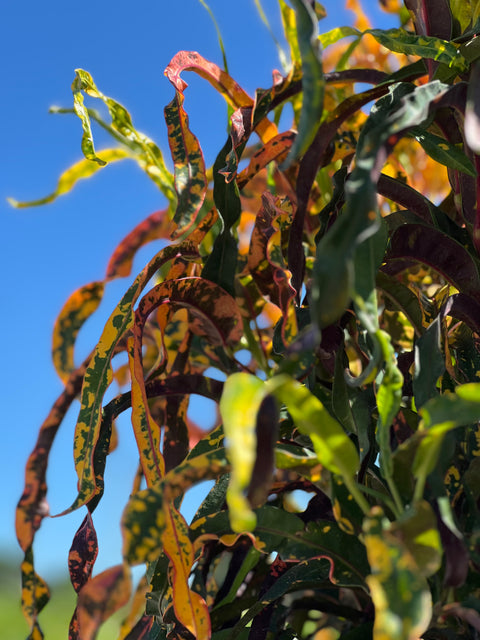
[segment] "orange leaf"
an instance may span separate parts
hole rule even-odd
[[[229,75],[215,64],[207,60],[196,52],[180,51],[173,58],[165,70],[165,74],[173,85],[182,94],[188,85],[180,76],[183,70],[193,71],[205,79],[222,95],[229,105],[236,109],[243,107],[253,107],[254,101]],[[256,130],[264,143],[277,134],[276,126],[265,118],[258,125]]]
[[[193,548],[189,538],[188,526],[183,518],[173,505],[165,506],[166,523],[162,539],[164,546],[164,551],[171,561],[173,569],[172,574],[172,585],[174,598],[173,603],[175,614],[178,621],[183,625],[199,640],[209,640],[211,632],[209,613],[205,600],[198,594],[190,590],[188,580],[194,560]]]
[[[83,640],[95,640],[100,625],[129,601],[131,590],[131,583],[129,571],[124,565],[118,565],[101,573],[86,583],[79,593],[77,611],[79,630],[79,637]]]
[[[168,209],[154,212],[133,229],[120,243],[116,248],[110,259],[107,267],[106,278],[109,280],[119,277],[125,277],[130,275],[134,257],[137,250],[149,242],[162,238],[169,238],[175,226],[168,216]]]

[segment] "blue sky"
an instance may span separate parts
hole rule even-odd
[[[14,534],[14,508],[23,488],[23,467],[35,441],[37,430],[62,388],[49,358],[53,322],[69,294],[79,286],[102,278],[110,255],[120,240],[144,217],[165,205],[162,195],[131,161],[106,167],[92,179],[79,184],[74,192],[45,207],[14,210],[5,201],[9,195],[21,200],[37,199],[53,191],[59,174],[80,158],[81,123],[73,116],[48,114],[50,105],[72,106],[70,85],[77,67],[89,70],[100,90],[124,104],[132,114],[136,127],[154,139],[169,157],[163,108],[173,98],[173,89],[162,72],[178,50],[196,50],[208,59],[222,65],[215,29],[206,11],[198,0],[140,0],[136,3],[106,0],[94,5],[51,0],[43,3],[4,3],[1,10],[0,63],[2,67],[2,178],[0,182],[0,211],[4,238],[0,252],[3,298],[0,324],[3,340],[0,393],[2,410],[1,425],[3,443],[0,470],[2,493],[2,517],[0,523],[0,553],[21,561]],[[209,0],[224,38],[231,75],[252,95],[257,87],[270,86],[272,69],[280,68],[276,48],[256,12],[254,0]],[[97,571],[120,561],[121,543],[118,523],[136,468],[135,445],[128,418],[119,424],[120,446],[107,463],[105,498],[93,517],[101,541]],[[207,164],[211,165],[226,136],[225,105],[206,81],[188,74],[185,105],[192,129],[202,144]],[[45,520],[34,544],[38,571],[47,579],[66,571],[67,552],[75,531],[85,514],[82,510],[67,517]],[[77,492],[72,453],[73,432],[78,404],[60,431],[51,456],[49,503],[54,514],[70,506]],[[79,363],[98,338],[103,323],[132,278],[111,283],[95,321],[89,322],[81,336],[77,359]],[[329,15],[321,24],[322,31],[351,22],[351,15],[338,0],[327,0],[323,3]],[[262,0],[276,33],[280,34],[280,20],[275,0]],[[365,0],[376,26],[385,25],[385,15],[378,12],[376,0]],[[138,272],[155,250],[147,246],[136,259],[134,273]],[[96,149],[105,147],[105,138],[97,131]]]

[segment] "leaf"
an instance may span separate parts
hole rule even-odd
[[[415,477],[425,479],[434,469],[444,437],[448,432],[457,427],[477,423],[480,419],[480,382],[457,386],[455,394],[450,393],[439,396],[428,401],[420,411],[422,418],[418,433],[422,438],[414,459],[412,469]]]
[[[403,376],[398,367],[395,352],[389,334],[381,330],[376,332],[375,336],[381,345],[384,362],[384,374],[377,393],[378,418],[376,436],[379,447],[380,465],[381,472],[388,481],[393,477],[393,465],[390,432],[391,426],[401,406],[403,385]]]
[[[265,383],[266,391],[273,394],[281,402],[285,405],[299,430],[304,434],[309,436],[312,441],[315,452],[320,463],[334,473],[350,478],[355,474],[359,466],[358,454],[353,444],[341,426],[328,412],[319,400],[304,386],[297,381],[284,374],[270,379]]]
[[[179,237],[191,228],[203,204],[208,184],[206,176],[204,158],[198,140],[189,128],[188,117],[183,107],[184,98],[183,94],[177,90],[176,95],[170,104],[165,107],[165,119],[167,124],[169,145],[174,163],[175,187],[177,195],[177,204],[174,221],[178,226],[173,237]]]
[[[423,321],[423,313],[418,298],[412,290],[394,278],[379,270],[376,276],[376,285],[390,301],[394,303],[397,308],[403,312],[414,329],[417,336],[420,336],[424,332]]]
[[[325,84],[321,59],[321,51],[318,39],[318,21],[314,11],[307,0],[292,0],[297,15],[297,38],[302,64],[302,82],[303,98],[297,135],[288,155],[281,167],[283,171],[294,163],[293,162],[303,155],[314,139],[322,118]]]
[[[420,338],[415,342],[415,369],[413,379],[413,388],[416,407],[419,409],[430,399],[438,394],[437,383],[439,378],[445,371],[445,357],[442,351],[441,345],[442,337],[442,314],[435,319]]]
[[[88,159],[84,159],[71,166],[68,170],[61,174],[54,192],[40,199],[30,201],[20,202],[12,198],[8,198],[8,202],[15,208],[24,208],[34,206],[39,206],[51,203],[58,197],[71,191],[78,181],[82,179],[88,178],[99,170],[105,164],[131,157],[131,153],[128,149],[118,148],[113,149],[106,149],[99,152],[100,163],[93,162]]]
[[[476,177],[476,172],[472,163],[463,151],[443,138],[435,135],[427,131],[416,131],[415,129],[414,134],[415,138],[420,144],[427,154],[434,160],[440,164],[456,170],[461,171],[473,177]]]
[[[74,345],[79,331],[85,322],[97,309],[102,299],[105,285],[101,281],[88,284],[75,291],[67,300],[55,322],[52,341],[52,358],[57,374],[65,385],[70,375],[75,370],[74,357]]]
[[[224,385],[220,406],[226,440],[227,455],[232,465],[230,481],[226,496],[229,509],[231,525],[234,532],[251,531],[255,528],[256,519],[243,493],[250,483],[255,462],[256,450],[256,436],[255,429],[258,411],[267,393],[263,381],[251,374],[241,372],[228,377]]]
[[[83,108],[83,100],[82,91],[90,96],[101,100],[106,106],[112,119],[111,127],[113,134],[118,134],[122,143],[133,151],[133,156],[149,176],[159,187],[170,202],[174,200],[172,177],[165,165],[161,151],[155,143],[146,136],[134,128],[130,113],[120,104],[99,91],[89,73],[81,69],[77,69],[75,79],[72,85],[74,93],[75,107],[77,114],[81,118],[85,133],[82,143],[82,150],[85,145],[88,154],[94,153],[91,137],[89,112]],[[82,106],[77,112],[77,104]]]
[[[99,627],[118,610],[130,600],[131,586],[130,571],[123,565],[118,565],[102,572],[89,581],[81,590],[78,597],[77,611],[80,637],[83,640],[95,640]]]
[[[405,0],[406,7],[413,16],[416,30],[419,35],[424,35],[435,36],[449,40],[451,36],[452,22],[452,17],[448,0]]]
[[[171,504],[165,511],[165,529],[162,537],[164,551],[171,561],[172,571],[173,605],[177,620],[189,630],[197,640],[208,640],[211,636],[210,618],[207,606],[204,599],[197,593],[193,592],[189,587],[188,580],[194,561],[193,549],[188,534],[188,526],[183,517]]]
[[[34,570],[32,546],[25,550],[25,555],[21,565],[22,593],[22,611],[25,618],[31,629],[31,638],[43,638],[43,634],[38,624],[38,615],[48,602],[50,598],[50,592],[48,586],[45,582]]]
[[[354,28],[349,26],[345,26],[341,27],[336,27],[327,32],[323,33],[318,36],[323,49],[337,42],[341,39],[345,37],[354,36],[358,37],[361,36],[361,32]]]
[[[174,230],[174,224],[169,218],[168,214],[169,209],[157,211],[150,215],[133,229],[119,244],[111,256],[106,271],[106,279],[111,280],[118,277],[126,277],[130,275],[134,257],[138,249],[151,241],[162,238],[168,239]]]
[[[183,494],[195,483],[208,479],[215,479],[219,476],[229,471],[229,464],[226,458],[224,448],[219,448],[186,460],[166,474],[163,480],[157,486],[142,490],[131,496],[122,516],[123,554],[126,560],[133,565],[156,561],[163,547],[162,536],[166,526],[166,517],[164,512],[170,502]]]
[[[390,525],[390,531],[408,550],[414,559],[420,573],[423,577],[427,578],[435,574],[440,568],[442,562],[443,550],[439,532],[437,528],[437,520],[432,508],[428,502],[423,500],[410,506],[399,519]]]
[[[216,238],[210,255],[207,259],[202,272],[202,277],[216,283],[231,295],[235,295],[235,278],[237,266],[238,248],[238,242],[232,231],[239,222],[242,210],[238,188],[235,180],[228,182],[220,172],[227,162],[227,157],[232,149],[232,141],[230,136],[216,159],[213,167],[214,183],[213,194],[216,208],[220,215],[222,222],[221,232]]]
[[[279,134],[270,140],[257,151],[253,154],[247,167],[239,173],[237,179],[238,187],[240,190],[264,168],[271,162],[274,161],[278,164],[284,160],[291,147],[296,135],[293,131],[287,131]]]
[[[47,486],[46,475],[49,454],[59,427],[73,401],[80,392],[87,362],[84,362],[70,377],[66,384],[65,388],[56,401],[40,428],[34,448],[26,464],[24,489],[16,510],[16,531],[17,539],[22,550],[26,553],[32,544],[36,531],[40,528],[43,518],[49,515],[49,508],[46,499]]]
[[[253,107],[253,100],[226,72],[221,70],[217,65],[207,60],[196,52],[180,51],[172,58],[164,73],[178,92],[183,93],[188,85],[180,76],[184,70],[193,71],[206,80],[218,91],[232,108]],[[265,143],[277,134],[275,125],[266,119],[259,123],[257,128],[258,134]]]
[[[379,507],[375,507],[364,523],[364,541],[372,574],[366,578],[375,607],[374,638],[389,638],[389,640],[416,640],[427,630],[432,614],[432,599],[428,583],[420,573],[412,556],[395,537],[390,530],[389,524]]]
[[[131,377],[131,398],[132,408],[131,419],[144,477],[148,487],[157,485],[165,474],[165,461],[160,451],[161,437],[161,429],[154,419],[151,414],[145,389],[142,355],[142,342],[140,333],[140,341],[135,341],[134,337],[129,337],[127,345]]]
[[[198,242],[206,231],[200,227],[190,238],[179,245],[172,245],[162,250],[151,260],[137,277],[111,315],[104,328],[100,340],[86,369],[81,397],[81,407],[75,431],[74,453],[76,470],[79,480],[78,495],[73,504],[66,512],[73,510],[86,503],[100,491],[94,476],[93,457],[100,431],[102,402],[105,393],[113,378],[111,363],[118,342],[134,324],[133,306],[149,280],[162,265],[179,255],[195,259],[198,255]]]
[[[363,32],[371,34],[376,39],[379,44],[392,51],[403,54],[416,56],[437,61],[445,64],[457,73],[461,73],[468,70],[468,66],[467,62],[454,44],[441,38],[428,35],[417,35],[411,34],[401,29],[392,29],[386,30],[370,29]]]
[[[76,533],[69,552],[68,564],[69,568],[70,579],[75,590],[78,594],[90,578],[96,558],[98,554],[98,542],[96,533],[91,516],[89,511]]]
[[[387,265],[393,266],[396,260],[408,258],[428,265],[444,276],[446,280],[463,293],[471,295],[475,300],[479,300],[480,280],[478,269],[476,264],[469,252],[460,244],[444,233],[436,229],[419,224],[405,224],[396,229],[391,237],[386,256]]]
[[[263,400],[258,410],[256,421],[256,448],[255,461],[251,475],[250,484],[248,490],[247,498],[249,502],[253,507],[257,507],[263,504],[267,498],[272,484],[275,467],[275,446],[278,436],[279,413],[276,401],[272,396],[266,396]]]
[[[256,217],[255,225],[251,234],[247,265],[248,269],[263,295],[268,297],[272,303],[276,304],[282,310],[281,337],[286,348],[292,343],[298,331],[295,310],[295,303],[296,293],[291,284],[291,274],[287,267],[283,254],[282,237],[290,226],[292,215],[282,203],[279,198],[274,198],[268,191],[262,194],[262,206]]]

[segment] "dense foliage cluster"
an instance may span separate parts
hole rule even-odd
[[[48,599],[48,588],[34,570],[32,544],[47,510],[45,477],[49,451],[68,408],[78,397],[81,405],[73,443],[79,493],[69,511],[86,505],[88,512],[72,543],[68,567],[78,598],[68,637],[93,640],[102,621],[131,599],[130,565],[146,565],[121,633],[121,639],[361,639],[473,638],[480,630],[480,271],[480,215],[477,204],[479,190],[480,116],[480,2],[459,0],[382,0],[383,8],[399,16],[399,29],[372,29],[357,0],[348,3],[356,14],[357,25],[321,33],[322,5],[309,0],[278,0],[291,62],[282,72],[273,71],[273,85],[250,96],[221,68],[196,53],[180,51],[164,71],[176,94],[164,110],[174,171],[170,173],[156,144],[136,130],[125,107],[101,93],[87,71],[77,70],[73,85],[74,111],[82,121],[84,159],[61,177],[56,193],[34,204],[50,201],[107,163],[126,158],[135,159],[165,196],[166,208],[147,217],[114,250],[104,279],[81,287],[66,303],[55,324],[53,360],[65,387],[42,427],[27,465],[25,488],[17,509],[17,535],[26,556],[22,566],[24,611],[34,639],[43,637],[36,617]],[[94,521],[104,488],[104,472],[116,416],[130,409],[140,466],[121,520],[124,564],[92,576],[97,549]],[[229,105],[230,132],[212,168],[207,168],[184,107],[185,72],[197,73],[217,89]],[[134,253],[149,241],[160,238],[166,241],[135,279],[111,315],[91,356],[82,364],[74,363],[74,344],[82,324],[96,310],[108,281],[130,275]],[[218,425],[205,435],[186,416],[191,393],[219,402]],[[216,482],[189,525],[178,511],[185,491],[207,478]],[[96,153],[93,143],[92,122],[108,130],[119,146]],[[106,404],[104,394],[115,379],[125,391]],[[109,113],[107,120],[83,101],[85,97],[102,102]],[[304,511],[291,500],[296,489],[310,496]],[[291,129],[278,130],[288,113],[293,113]],[[121,352],[128,354],[128,367],[115,361]]]

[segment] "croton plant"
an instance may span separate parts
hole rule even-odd
[[[346,3],[356,16],[355,25],[322,32],[323,6],[310,0],[278,0],[290,64],[273,71],[272,84],[250,96],[226,71],[196,52],[179,51],[164,70],[174,96],[164,110],[173,169],[171,173],[157,144],[136,129],[126,108],[100,91],[88,71],[77,69],[73,85],[73,112],[81,119],[83,160],[62,175],[55,193],[30,205],[48,202],[109,162],[133,158],[158,187],[166,206],[146,217],[113,251],[104,278],[76,290],[62,309],[54,327],[53,363],[65,387],[43,424],[27,464],[25,486],[16,514],[17,539],[26,556],[22,565],[23,607],[34,640],[43,636],[37,617],[49,598],[48,587],[34,569],[32,544],[44,517],[48,516],[46,474],[49,452],[70,404],[81,403],[73,443],[79,495],[65,513],[86,507],[86,515],[73,540],[67,566],[78,598],[69,629],[70,639],[93,640],[106,617],[130,602],[120,639],[352,639],[398,640],[472,638],[480,636],[480,295],[480,1],[471,0],[381,0],[382,8],[398,16],[398,29],[373,29],[357,0]],[[94,522],[104,489],[104,474],[117,415],[129,411],[140,463],[122,515],[123,563],[95,575],[97,544]],[[188,73],[197,73],[223,96],[228,105],[229,133],[212,167],[207,167],[184,105]],[[137,274],[109,318],[98,343],[84,363],[74,362],[74,345],[81,326],[96,309],[110,280],[130,277],[135,252],[153,239],[164,239],[163,247]],[[217,426],[205,434],[186,415],[192,393],[218,402]],[[186,490],[207,479],[215,483],[189,523],[179,511]],[[95,151],[92,125],[109,131],[116,147]],[[132,596],[131,566],[142,565],[146,572]],[[107,403],[104,395],[115,380],[122,392]],[[105,119],[93,107],[95,100],[106,106]],[[116,365],[116,356],[124,351],[129,359]]]

